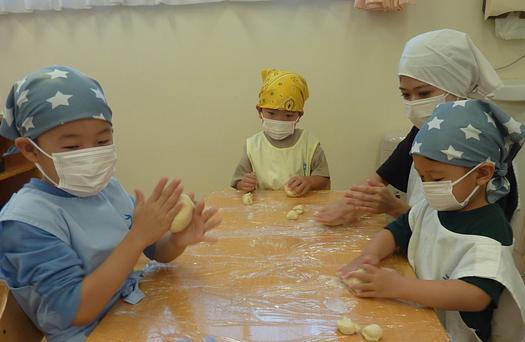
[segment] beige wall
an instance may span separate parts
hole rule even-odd
[[[448,27],[468,32],[494,65],[504,65],[525,51],[524,41],[507,42],[494,38],[493,23],[482,21],[481,0],[422,0],[401,13],[385,14],[353,10],[352,1],[298,0],[252,3],[225,3],[189,6],[163,6],[151,8],[121,8],[0,16],[0,94],[6,94],[12,81],[38,67],[51,64],[64,64],[78,67],[100,81],[114,110],[116,134],[120,158],[118,176],[127,188],[140,187],[148,191],[161,175],[182,176],[187,189],[202,195],[214,190],[226,188],[239,157],[243,140],[260,128],[254,107],[259,85],[259,69],[269,66],[292,69],[303,73],[309,82],[311,93],[302,126],[311,130],[320,138],[330,164],[334,188],[339,189],[362,180],[373,171],[377,163],[379,142],[385,132],[408,130],[409,125],[404,116],[397,86],[396,67],[404,42],[413,35],[430,30]],[[525,78],[525,61],[504,72],[505,77]]]

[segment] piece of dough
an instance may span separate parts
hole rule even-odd
[[[289,220],[297,220],[297,219],[299,215],[295,210],[291,210],[287,213],[286,218]]]
[[[185,229],[190,223],[192,219],[193,214],[194,204],[190,197],[184,193],[179,196],[179,202],[183,204],[183,206],[172,222],[170,230],[173,233],[179,232]]]
[[[246,205],[252,205],[253,203],[253,194],[250,192],[246,193],[242,196],[242,203]]]
[[[293,190],[288,187],[288,185],[285,185],[284,188],[284,190],[288,197],[299,197]]]
[[[354,323],[351,319],[345,316],[343,318],[337,321],[337,329],[343,334],[347,335],[351,335],[356,333],[359,332],[360,328],[358,324]]]
[[[353,285],[364,283],[361,280],[355,277],[348,277],[346,278],[342,278],[342,280],[346,285],[350,287]],[[361,268],[360,268],[355,272],[366,272]],[[358,294],[359,290],[353,289],[352,289],[350,290]]]
[[[361,334],[365,339],[367,341],[374,342],[378,341],[382,338],[383,334],[383,330],[382,329],[379,325],[375,324],[370,324],[365,327],[361,330]]]
[[[293,210],[297,212],[298,214],[302,214],[304,213],[304,209],[303,205],[297,205],[293,207]]]

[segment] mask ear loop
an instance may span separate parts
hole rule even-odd
[[[485,162],[481,162],[460,178],[457,180],[452,184],[453,186],[458,183],[465,178],[474,171],[487,163],[489,163],[496,164],[490,161],[483,161]],[[466,198],[460,203],[463,208],[467,203],[469,203],[472,197],[479,191],[480,185],[476,185],[476,186],[467,198]]]
[[[42,153],[47,157],[53,160],[54,160],[54,158],[38,146],[31,138],[27,138],[30,143]]]
[[[452,182],[452,186],[456,185],[481,166],[485,164],[485,162],[482,162],[478,164],[462,176],[458,179],[456,181]]]
[[[298,124],[301,117],[302,116],[298,116],[298,117],[294,122],[294,127],[293,125],[294,131],[295,133],[295,128],[296,130]]]
[[[460,204],[463,208],[464,207],[469,203],[471,199],[479,190],[480,186],[478,185],[476,185],[476,186],[470,194],[470,195],[465,198]]]
[[[493,182],[496,178],[494,176],[496,173],[494,172],[493,177],[487,182],[486,194],[488,195],[490,186],[493,185]],[[493,165],[495,168],[496,164],[496,163],[490,160],[490,158],[488,158],[485,162],[479,163],[482,165]],[[505,182],[508,184],[510,190],[510,183],[506,177],[503,177]]]
[[[50,182],[57,187],[59,187],[59,184],[57,183],[48,176],[44,171],[40,164],[35,162],[35,165],[36,167],[43,176]],[[27,138],[29,142],[43,154],[54,162],[55,159],[50,155],[38,146],[32,139],[28,138]]]

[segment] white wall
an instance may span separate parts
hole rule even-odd
[[[481,0],[421,0],[401,13],[375,13],[353,10],[353,1],[309,0],[291,0],[256,3],[227,3],[187,6],[162,6],[150,8],[119,8],[0,16],[0,94],[6,94],[12,82],[37,67],[52,64],[65,64],[80,68],[100,81],[112,106],[120,157],[118,176],[128,188],[139,187],[148,191],[161,175],[182,176],[187,189],[203,195],[211,191],[226,188],[239,157],[243,140],[260,128],[254,108],[260,83],[259,70],[268,66],[292,69],[304,74],[311,88],[311,98],[307,103],[303,125],[319,137],[327,154],[336,190],[360,181],[376,169],[380,139],[385,132],[408,130],[409,125],[403,114],[396,74],[398,60],[405,41],[418,33],[441,28],[452,28],[468,32],[494,65],[503,65],[525,52],[524,41],[506,42],[495,38],[492,21],[482,21]],[[525,61],[501,73],[508,78],[525,78]]]

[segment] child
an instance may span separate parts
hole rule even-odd
[[[421,201],[375,236],[361,256],[340,270],[341,276],[357,278],[364,282],[352,287],[363,297],[399,298],[435,308],[452,341],[525,341],[525,287],[512,259],[512,230],[501,208],[495,201],[509,192],[509,181],[505,178],[507,167],[521,147],[525,138],[525,128],[493,104],[479,99],[440,104],[435,110],[429,121],[422,126],[415,139],[411,152],[417,170],[423,182],[423,190],[426,201]],[[402,277],[397,272],[377,267],[380,261],[393,253],[396,248],[405,253],[418,279]],[[366,272],[356,272],[360,267]]]
[[[131,271],[143,251],[150,259],[168,263],[181,254],[188,245],[208,240],[205,233],[219,224],[219,220],[212,219],[216,209],[203,211],[204,203],[198,202],[190,226],[180,233],[171,234],[167,231],[182,205],[177,203],[183,189],[180,180],[161,179],[148,199],[137,189],[134,201],[113,176],[117,154],[113,141],[112,112],[98,83],[73,68],[57,66],[39,69],[14,85],[7,99],[4,119],[0,127],[0,135],[15,141],[17,149],[40,170],[43,176],[41,180],[33,179],[11,198],[0,213],[0,278],[6,281],[18,303],[38,328],[46,335],[48,342],[65,341],[83,341],[116,301],[122,297],[130,303],[137,303],[144,296],[137,287],[139,275]]]
[[[307,83],[300,74],[274,69],[266,69],[261,72],[263,84],[259,94],[259,101],[256,107],[262,122],[262,131],[247,139],[243,150],[243,154],[234,174],[231,186],[245,192],[251,192],[257,188],[263,190],[280,190],[287,186],[296,196],[302,196],[311,190],[330,189],[330,178],[327,162],[319,141],[305,130],[296,129],[296,125],[304,113],[303,106],[309,95]]]

